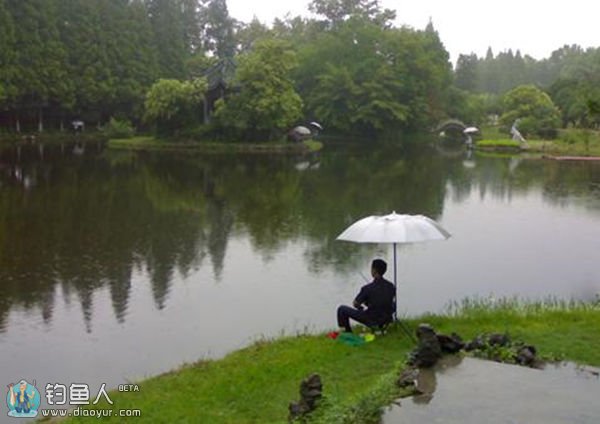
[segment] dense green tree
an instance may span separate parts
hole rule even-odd
[[[477,79],[478,61],[477,55],[473,53],[468,55],[460,54],[457,60],[455,71],[455,84],[457,88],[470,91],[475,91],[478,83]]]
[[[476,125],[478,126],[484,123],[487,115],[486,105],[487,95],[483,94],[478,94],[463,90],[453,86],[449,91],[449,101],[446,111],[449,117],[456,118],[469,125]]]
[[[0,0],[0,72],[2,104],[11,109],[2,115],[10,114],[29,129],[42,128],[46,118],[50,118],[55,127],[62,126],[65,119],[79,117],[90,123],[104,124],[111,116],[135,120],[141,116],[144,96],[150,85],[160,76],[184,77],[184,65],[188,55],[198,47],[200,32],[198,19],[200,8],[198,0],[22,0]]]
[[[145,113],[144,117],[147,122],[156,124],[158,132],[163,135],[172,135],[179,129],[187,125],[198,123],[202,117],[201,113],[202,109],[202,104],[207,86],[205,79],[198,79],[182,82],[178,80],[170,79],[160,79],[151,87],[146,96],[145,105]]]
[[[130,2],[125,8],[122,2],[117,2],[117,6],[112,6],[112,22],[110,35],[109,57],[116,81],[116,100],[111,112],[122,117],[130,116],[137,119],[141,117],[142,113],[144,97],[148,88],[158,77],[158,60],[153,48],[152,37],[152,29],[143,4],[139,0]]]
[[[251,50],[254,44],[259,40],[273,37],[273,31],[261,22],[256,17],[248,24],[241,24],[236,34],[236,38],[239,52],[243,53]]]
[[[235,32],[237,23],[229,14],[226,2],[225,0],[209,0],[202,10],[200,17],[200,23],[203,29],[203,34],[204,50],[213,54],[219,58],[233,57],[236,47]]]
[[[424,79],[428,81],[428,85],[423,86],[423,95],[426,99],[426,110],[427,118],[421,119],[416,123],[422,128],[427,128],[424,126],[438,121],[446,115],[445,110],[447,106],[448,100],[447,96],[448,90],[452,83],[452,67],[449,60],[449,54],[445,48],[439,36],[439,34],[435,28],[431,19],[422,34],[423,52],[420,56],[420,62],[414,68],[416,73],[423,75]]]
[[[503,98],[503,106],[504,112],[499,120],[505,126],[509,127],[517,120],[519,120],[518,128],[524,135],[533,134],[539,134],[544,131],[557,128],[560,124],[559,111],[548,94],[532,85],[523,85],[515,88],[506,93]]]
[[[74,101],[72,88],[65,69],[66,53],[58,32],[56,5],[54,1],[34,0],[8,0],[6,4],[14,22],[19,22],[15,27],[15,63],[17,68],[14,74],[14,85],[17,90],[15,97],[15,106],[22,111],[35,114],[39,130],[43,131],[43,110],[50,106],[61,105],[68,108]]]
[[[297,48],[309,43],[313,43],[322,34],[323,28],[321,23],[313,19],[309,19],[299,16],[292,17],[287,15],[285,18],[276,18],[273,23],[272,28],[273,36],[277,38],[284,39]]]
[[[460,55],[456,64],[455,75],[456,84],[459,88],[475,92],[483,92],[497,94],[502,94],[518,85],[533,84],[540,87],[547,88],[559,79],[574,79],[585,78],[585,67],[593,53],[593,49],[584,50],[578,45],[566,45],[554,51],[549,58],[538,61],[527,55],[522,55],[518,49],[515,54],[510,49],[495,56],[490,47],[484,58],[479,58],[475,55]]]
[[[201,23],[203,7],[201,0],[181,0],[181,5],[184,34],[184,42],[190,54],[195,54],[203,51],[202,40],[202,23]]]
[[[7,0],[0,0],[0,105],[8,105],[15,95],[16,89],[14,82],[15,72],[17,71],[15,61],[15,30],[12,17],[7,9]]]
[[[146,0],[150,19],[154,35],[154,45],[157,52],[159,67],[159,75],[164,78],[183,78],[185,74],[185,62],[188,51],[188,46],[186,46],[186,33],[181,4],[179,0]]]
[[[60,13],[63,18],[61,31],[62,39],[69,59],[66,67],[75,90],[76,106],[71,112],[87,120],[104,122],[114,115],[124,118],[139,118],[141,114],[141,107],[146,90],[158,74],[157,60],[153,47],[153,35],[145,5],[137,0],[127,3],[110,0],[98,0],[91,2],[84,0],[66,0],[59,3]]]
[[[279,135],[300,117],[302,106],[302,100],[295,90],[289,74],[297,64],[296,55],[285,42],[278,40],[271,40],[267,39],[256,43],[252,51],[240,56],[234,84],[240,88],[218,103],[215,118],[217,125],[224,129],[228,129],[235,135],[254,140],[272,139]]]
[[[391,132],[403,128],[426,128],[441,115],[446,101],[446,91],[450,84],[451,71],[447,53],[439,41],[435,31],[416,31],[408,28],[396,29],[386,29],[358,18],[352,18],[330,31],[322,32],[320,36],[300,49],[300,67],[296,73],[299,89],[307,104],[307,114],[325,122],[329,128],[344,132],[375,133]]]
[[[584,54],[584,50],[579,45],[564,45],[551,53],[550,57],[542,60],[539,63],[536,72],[536,82],[540,84],[543,87],[547,87],[561,77],[569,77],[567,69],[572,68],[572,64],[578,62]]]
[[[560,109],[563,125],[569,125],[584,127],[595,127],[598,123],[597,115],[594,111],[594,105],[600,102],[600,49],[589,49],[577,55],[575,59],[568,62],[562,69],[558,80],[550,87],[549,91],[554,101]]]
[[[283,80],[296,82],[295,88],[302,97],[306,119],[321,119],[331,130],[377,134],[411,128],[423,129],[447,115],[464,117],[474,123],[483,119],[475,110],[482,103],[486,112],[498,110],[484,94],[498,96],[520,85],[533,84],[548,91],[560,110],[563,125],[593,127],[599,124],[595,106],[600,103],[600,50],[567,44],[553,52],[549,58],[538,61],[518,51],[507,50],[495,55],[490,48],[482,59],[473,54],[459,56],[454,75],[455,90],[449,90],[452,76],[447,53],[432,22],[423,30],[392,27],[395,12],[382,7],[379,0],[312,0],[308,8],[318,16],[312,19],[295,16],[276,19],[270,28],[256,19],[246,24],[236,22],[228,13],[226,0],[0,0],[0,119],[3,123],[16,122],[28,130],[63,127],[63,122],[76,117],[102,126],[112,117],[138,124],[144,112],[143,107],[146,92],[158,78],[182,80],[200,78],[218,59],[255,54],[260,40],[276,39],[285,41],[298,56],[299,66],[286,66],[281,73],[287,75]],[[283,88],[284,115],[295,116],[296,94],[278,80],[268,83],[251,89],[266,94],[268,86]],[[240,125],[266,138],[280,131],[282,123],[278,121],[273,133],[256,125],[255,118],[244,114],[245,123]],[[231,123],[237,121],[223,109],[222,118]],[[243,87],[239,82],[231,94],[232,100]],[[273,120],[263,119],[266,125]],[[254,85],[247,78],[245,84]]]
[[[109,22],[103,29],[106,46],[105,48],[109,67],[112,71],[113,87],[115,98],[110,107],[111,113],[124,117],[128,112],[138,119],[141,115],[143,100],[146,91],[158,74],[157,58],[152,48],[152,31],[148,17],[144,15],[145,9],[140,2],[125,3],[106,0],[100,3],[101,17]]]
[[[383,27],[390,27],[392,22],[396,16],[396,12],[389,9],[382,9],[379,0],[313,0],[309,5],[310,11],[325,18],[325,23],[329,28],[333,28],[352,18],[358,18],[364,21],[370,22]]]
[[[586,88],[576,80],[572,79],[558,79],[550,88],[550,94],[554,102],[559,108],[561,112],[561,117],[563,126],[571,125],[576,126],[584,124],[588,109],[586,100],[588,94]]]
[[[64,0],[59,3],[59,13],[62,17],[61,26],[61,39],[66,50],[68,59],[65,65],[71,83],[73,88],[76,101],[72,111],[75,115],[89,121],[100,122],[104,111],[109,110],[116,97],[114,86],[114,77],[108,56],[106,34],[103,29],[104,22],[99,2],[91,2],[84,0]]]
[[[185,64],[186,76],[191,79],[198,78],[204,76],[208,69],[213,66],[218,62],[218,58],[214,56],[206,56],[203,52],[199,52],[187,58]]]

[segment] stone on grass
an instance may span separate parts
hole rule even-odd
[[[536,355],[536,347],[529,345],[525,345],[520,348],[516,353],[515,360],[517,364],[531,367],[535,366],[537,360]]]
[[[465,345],[465,350],[469,352],[475,350],[479,350],[485,348],[486,344],[485,340],[483,336],[480,335],[476,337],[470,342]]]
[[[449,336],[442,334],[438,334],[437,338],[440,344],[441,350],[445,353],[451,353],[449,354],[457,353],[465,347],[465,344],[457,333],[454,332]]]
[[[396,383],[399,388],[405,388],[416,385],[416,381],[419,375],[419,368],[409,367],[404,369],[400,375]]]
[[[496,333],[492,333],[494,334],[490,334],[488,338],[488,342],[490,346],[496,346],[505,347],[509,345],[510,345],[510,339],[508,335],[506,334]]]
[[[288,407],[289,413],[289,422],[296,420],[305,416],[316,408],[317,402],[322,396],[322,384],[320,376],[317,374],[312,374],[301,382],[300,387],[300,400],[297,402],[291,402]]]
[[[409,360],[409,364],[418,367],[432,367],[442,355],[441,347],[434,329],[428,324],[420,324],[416,331],[418,342],[418,347],[412,352]]]

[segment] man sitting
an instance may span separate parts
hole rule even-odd
[[[390,282],[382,277],[388,268],[386,262],[380,259],[376,259],[372,261],[371,274],[374,279],[371,283],[363,286],[353,302],[354,308],[344,305],[338,307],[337,314],[338,326],[347,332],[352,332],[349,320],[351,318],[358,322],[370,327],[382,326],[392,321],[395,305],[395,286]],[[366,310],[363,309],[363,305],[367,306]]]

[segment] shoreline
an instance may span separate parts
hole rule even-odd
[[[600,147],[596,145],[587,146],[580,143],[576,143],[570,144],[563,141],[556,140],[552,141],[548,140],[530,140],[525,143],[508,139],[485,139],[474,142],[473,150],[484,152],[513,153],[529,153],[540,154],[542,159],[571,160],[591,160],[589,158],[596,160],[600,159]]]
[[[301,154],[317,152],[323,149],[324,144],[320,141],[310,139],[299,143],[266,142],[262,143],[220,142],[178,141],[168,141],[158,140],[151,136],[139,136],[128,139],[109,139],[101,134],[64,134],[52,133],[33,137],[26,135],[15,137],[7,137],[0,139],[0,149],[4,147],[13,147],[43,145],[60,145],[66,143],[80,143],[85,144],[96,143],[103,143],[108,149],[138,151],[177,151],[194,152],[210,154],[215,153],[272,154]]]
[[[394,383],[400,370],[405,366],[407,354],[415,347],[398,326],[374,341],[361,346],[348,346],[319,334],[290,336],[260,341],[217,360],[202,361],[135,383],[140,386],[140,392],[135,395],[111,392],[111,397],[115,402],[114,408],[136,408],[142,410],[142,421],[157,422],[167,414],[172,422],[193,418],[198,422],[286,422],[289,402],[297,400],[299,382],[312,373],[321,374],[324,398],[310,422],[341,422],[346,418],[371,416],[404,393]],[[600,304],[596,302],[588,304],[555,303],[551,304],[523,304],[508,301],[499,303],[479,302],[442,315],[425,315],[403,321],[413,330],[421,322],[427,322],[446,335],[454,331],[468,339],[482,332],[507,332],[513,337],[536,346],[544,360],[568,360],[593,366],[600,366],[600,353],[590,341],[600,338]],[[178,395],[182,390],[190,394],[184,398]]]
[[[131,139],[110,139],[107,144],[108,149],[123,150],[148,151],[190,151],[202,153],[244,153],[267,154],[300,154],[319,151],[323,148],[323,143],[313,140],[306,140],[300,143],[277,143],[273,142],[257,143],[200,142],[194,141],[186,141],[182,142],[174,141],[166,141],[158,140],[150,136],[148,137],[135,137]]]
[[[493,146],[473,147],[474,152],[491,153],[520,154],[532,154],[532,157],[542,159],[561,161],[600,161],[600,155],[590,154],[586,155],[576,154],[575,153],[571,154],[567,151],[556,150],[536,149],[504,146],[498,145],[500,146]]]

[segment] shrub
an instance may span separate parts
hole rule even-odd
[[[500,119],[502,126],[511,127],[516,120],[519,119],[518,130],[525,136],[530,136],[536,134],[541,136],[543,131],[547,132],[552,129],[557,128],[560,124],[559,112],[549,96],[544,92],[532,85],[523,85],[515,88],[506,93],[503,98],[503,106],[504,112]]]
[[[103,129],[103,132],[110,138],[130,138],[134,136],[135,131],[133,127],[129,121],[116,119],[112,116],[109,122]]]
[[[582,144],[586,146],[586,149],[589,145],[591,136],[591,131],[583,129],[575,129],[571,130],[566,130],[561,133],[560,139],[566,143],[570,145],[578,144]]]
[[[539,129],[538,133],[543,139],[550,140],[556,139],[558,136],[558,130],[555,128],[542,128],[540,129]]]

